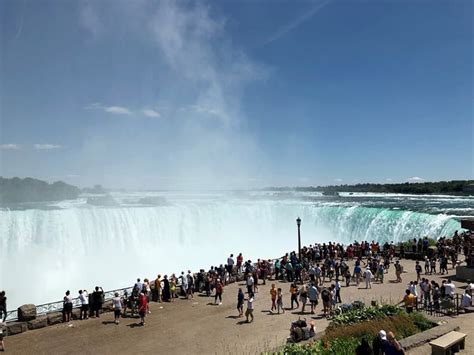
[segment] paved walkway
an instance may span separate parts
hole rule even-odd
[[[465,350],[461,351],[460,353],[470,354],[474,354],[474,314],[472,313],[470,314],[465,314],[455,317],[442,317],[442,319],[448,323],[456,325],[460,327],[459,332],[467,334],[465,346]],[[428,343],[422,346],[414,348],[407,352],[407,355],[432,355],[431,347]]]
[[[8,353],[15,354],[137,354],[145,353],[174,354],[253,354],[273,349],[284,343],[289,333],[290,323],[300,316],[299,312],[289,310],[284,314],[272,314],[268,311],[271,305],[269,293],[270,283],[264,286],[260,284],[255,304],[255,321],[250,324],[244,323],[242,319],[236,318],[236,300],[238,287],[246,288],[242,285],[235,284],[225,287],[223,305],[219,306],[212,305],[213,299],[197,295],[192,299],[163,304],[151,303],[152,314],[147,317],[147,324],[143,327],[137,326],[138,319],[125,318],[118,326],[112,323],[113,313],[103,314],[100,319],[92,319],[53,326],[5,338]],[[401,261],[406,271],[403,275],[403,283],[389,282],[395,278],[393,265],[389,270],[384,284],[374,283],[372,289],[359,288],[355,286],[343,287],[341,294],[344,302],[359,300],[369,303],[373,300],[394,303],[401,301],[407,283],[411,280],[416,279],[413,261]],[[321,306],[318,305],[318,314],[315,318],[318,333],[325,329],[329,322],[320,316]],[[289,308],[289,283],[277,283],[284,290],[284,306]],[[470,345],[474,337],[471,323],[469,330]],[[442,281],[440,274],[429,278]],[[310,318],[311,314],[306,314],[302,317]]]

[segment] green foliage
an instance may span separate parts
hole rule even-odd
[[[322,340],[307,344],[288,344],[284,347],[276,354],[283,355],[315,355],[354,354],[356,348],[360,343],[361,339],[365,337],[370,343],[378,333],[380,329],[393,332],[398,339],[402,339],[432,327],[431,323],[423,314],[416,312],[409,314],[392,305],[385,305],[377,307],[368,307],[356,310],[346,313],[350,317],[344,318],[338,315],[336,322],[333,321],[327,329]]]
[[[355,350],[360,343],[360,341],[353,337],[340,337],[338,338],[326,343],[322,341],[318,341],[310,344],[287,344],[281,351],[276,354],[280,355],[328,355],[351,354],[355,353]]]
[[[414,324],[422,331],[432,328],[432,322],[428,319],[427,319],[423,313],[418,312],[414,312],[409,314],[409,317]]]
[[[474,194],[474,180],[455,180],[451,181],[430,182],[416,183],[380,184],[367,183],[352,185],[341,185],[309,187],[293,187],[295,188],[285,187],[277,188],[273,187],[265,190],[287,191],[290,190],[306,192],[318,191],[327,193],[328,194],[334,194],[337,192],[365,192],[388,193],[419,194],[448,194],[465,195]]]
[[[80,192],[79,188],[60,181],[55,182],[51,184],[41,180],[29,178],[21,179],[17,177],[9,179],[0,177],[0,203],[14,203],[33,202],[54,201],[70,199],[74,199],[78,197]]]
[[[375,319],[380,319],[384,318],[388,316],[392,316],[400,313],[401,309],[393,305],[383,305],[379,306],[374,306],[357,309],[344,313],[333,318],[328,328],[330,329],[338,327],[343,325],[347,325]]]

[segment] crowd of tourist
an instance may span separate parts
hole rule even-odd
[[[207,272],[203,269],[194,274],[189,269],[187,273],[158,276],[153,281],[137,279],[130,292],[126,291],[122,294],[115,293],[111,301],[114,314],[114,324],[119,324],[121,316],[126,316],[128,310],[132,316],[139,315],[141,325],[145,325],[146,315],[150,313],[149,302],[173,302],[176,298],[191,299],[196,292],[214,298],[214,305],[222,305],[224,289],[229,283],[237,281],[245,282],[247,297],[241,287],[238,291],[236,306],[239,318],[244,316],[244,304],[246,300],[245,321],[251,323],[254,319],[254,300],[259,291],[258,286],[272,280],[269,301],[269,312],[278,314],[290,310],[297,309],[302,314],[308,313],[315,314],[317,306],[321,303],[321,312],[324,317],[329,317],[336,313],[343,311],[342,289],[353,286],[369,289],[378,283],[383,284],[389,269],[393,266],[396,278],[395,282],[402,282],[403,260],[411,254],[424,259],[416,262],[415,267],[417,279],[409,282],[402,301],[407,311],[411,312],[420,305],[437,309],[443,299],[455,297],[456,287],[450,280],[446,280],[440,285],[433,280],[429,280],[428,276],[447,273],[450,260],[453,269],[459,262],[459,255],[469,256],[472,251],[472,235],[468,232],[460,233],[456,232],[452,238],[440,238],[435,244],[427,238],[414,239],[408,243],[399,243],[355,242],[346,246],[339,243],[319,243],[303,247],[300,255],[293,251],[276,260],[266,259],[258,259],[255,263],[250,260],[245,261],[242,252],[235,257],[232,253],[225,263],[218,266],[211,266]],[[100,316],[105,299],[104,291],[98,285],[90,295],[87,290],[78,290],[81,320]],[[72,318],[74,300],[69,290],[65,293],[63,310],[64,322],[69,322]],[[461,303],[462,307],[471,307],[474,284],[469,284],[463,294]],[[396,345],[391,334],[381,331],[379,349]],[[0,294],[0,319],[4,322],[7,314],[6,296],[3,290]],[[288,294],[290,301],[289,308],[284,305],[285,294]],[[287,282],[287,287],[277,287],[276,282],[283,282],[282,286]],[[361,349],[370,345],[362,342]]]

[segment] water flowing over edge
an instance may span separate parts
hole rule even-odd
[[[355,240],[398,241],[427,236],[436,238],[451,234],[460,227],[460,223],[446,214],[431,214],[388,208],[377,208],[357,206],[320,205],[308,202],[294,201],[189,201],[161,206],[104,208],[100,207],[84,208],[80,207],[51,210],[30,209],[21,211],[0,210],[0,250],[1,264],[0,286],[8,291],[11,307],[26,302],[42,303],[59,299],[67,288],[75,294],[79,288],[90,289],[97,284],[109,289],[126,286],[139,276],[155,277],[157,273],[179,272],[188,269],[195,270],[217,264],[224,263],[228,254],[242,252],[245,258],[276,257],[289,250],[296,249],[296,216],[302,217],[302,239],[304,244],[333,241],[347,244]]]

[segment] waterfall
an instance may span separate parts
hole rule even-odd
[[[399,241],[426,236],[438,237],[451,234],[460,227],[459,222],[444,214],[430,214],[405,210],[351,206],[324,205],[306,201],[282,200],[235,200],[218,199],[201,201],[197,199],[176,202],[160,206],[94,207],[77,204],[55,209],[0,210],[0,288],[7,290],[11,308],[24,303],[45,303],[60,299],[68,288],[74,296],[80,288],[90,290],[97,285],[110,289],[131,285],[136,277],[154,278],[159,273],[163,274],[190,269],[194,271],[224,262],[230,253],[243,253],[245,259],[277,257],[297,247],[295,218],[299,216],[302,220],[302,243],[307,244],[332,240],[347,243],[357,240]]]

